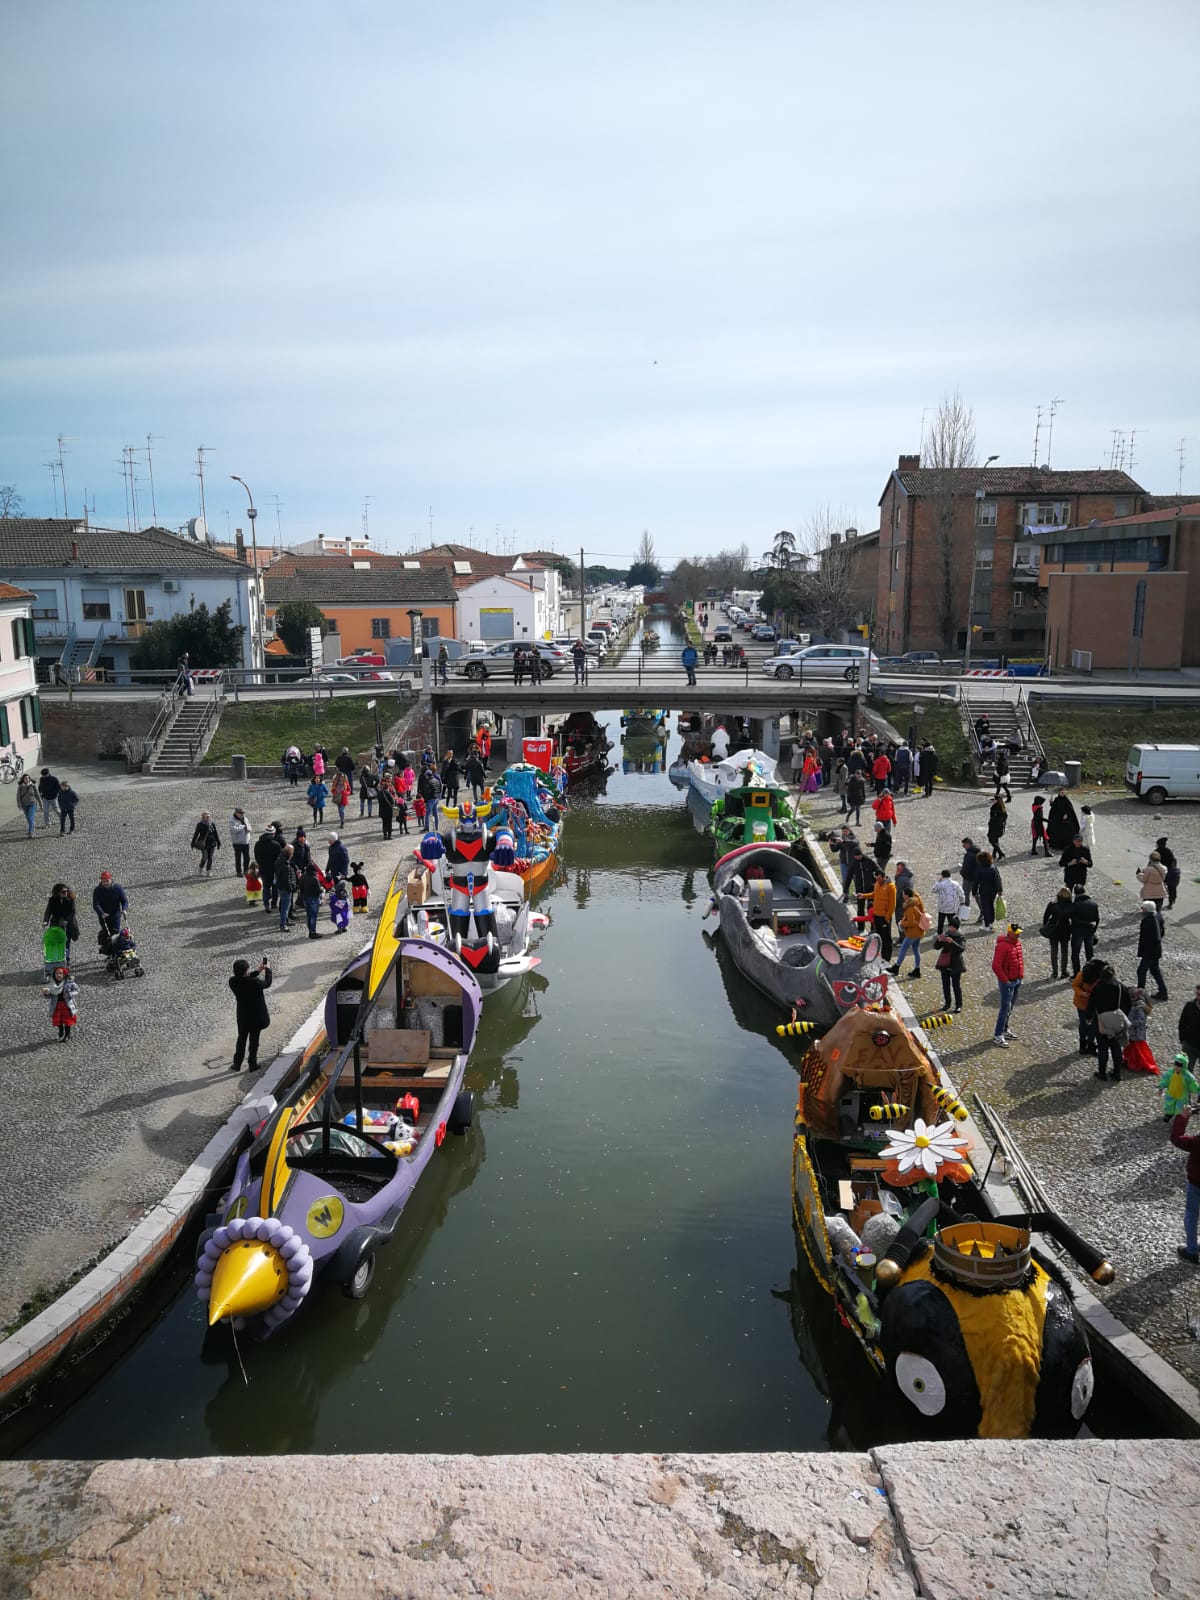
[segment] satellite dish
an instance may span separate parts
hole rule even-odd
[[[206,542],[208,537],[205,520],[201,515],[188,520],[188,533],[190,538],[197,542]]]

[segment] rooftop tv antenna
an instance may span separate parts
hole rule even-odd
[[[132,523],[130,507],[128,472],[128,461],[127,450],[122,448],[121,468],[125,495],[127,531],[132,531]]]
[[[434,514],[432,504],[428,508],[429,535],[431,547],[433,543],[433,536]]]
[[[199,481],[199,491],[201,520],[205,529],[205,537],[207,541],[207,522],[204,481],[204,456],[212,451],[211,447],[200,445],[197,449],[197,470],[196,475]]]
[[[369,506],[373,497],[365,494],[363,502],[363,509],[361,519],[362,530],[364,542],[369,542]]]
[[[51,475],[54,495],[54,516],[58,517],[58,498],[59,476],[58,464],[56,460],[51,460],[44,463]]]
[[[273,496],[277,525],[277,545],[282,546],[281,517],[281,512],[282,506],[277,493]]]
[[[1042,428],[1043,406],[1039,404],[1036,408],[1036,414],[1035,437],[1033,451],[1033,464],[1035,468],[1038,464],[1041,426]]]
[[[1186,454],[1185,446],[1187,441],[1185,437],[1181,437],[1178,446],[1177,453],[1179,460],[1179,468],[1177,488],[1177,492],[1182,498],[1182,485]]]
[[[123,452],[127,455],[133,520],[133,531],[138,531],[140,520],[137,504],[136,491],[136,473],[135,450],[134,445],[128,445]]]
[[[150,432],[146,434],[146,450],[152,506],[152,513],[153,525],[157,527],[158,523],[152,461],[152,445],[154,437]]]
[[[1135,428],[1130,430],[1128,441],[1128,450],[1126,460],[1127,463],[1125,468],[1132,477],[1135,461],[1135,445],[1138,429]]]
[[[64,445],[68,442],[77,442],[76,436],[63,436],[60,432],[57,436],[58,453],[57,458],[58,470],[62,484],[63,498],[63,513],[64,517],[68,516],[68,504],[65,477],[64,454],[70,452],[64,452]]]
[[[1050,402],[1046,461],[1045,465],[1049,468],[1051,462],[1052,444],[1054,422],[1057,410],[1063,403],[1062,398],[1055,398]]]

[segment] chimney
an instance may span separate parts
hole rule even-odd
[[[829,544],[831,549],[840,545],[842,539],[842,535],[836,532],[830,534]]]
[[[80,560],[80,546],[77,539],[73,539],[71,543],[71,562],[77,562]]]
[[[909,472],[919,470],[920,466],[920,454],[902,455],[898,459],[898,466],[897,470],[901,472]]]
[[[857,537],[857,527],[850,527],[845,530],[845,540],[850,541]]]
[[[241,528],[235,529],[235,557],[240,562],[245,563],[247,559],[243,532]]]

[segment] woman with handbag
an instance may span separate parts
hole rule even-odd
[[[1119,981],[1110,965],[1105,964],[1088,998],[1087,1015],[1095,1021],[1099,1063],[1095,1076],[1103,1081],[1107,1077],[1106,1067],[1111,1063],[1112,1082],[1118,1080],[1124,1046],[1128,1041],[1128,1012],[1132,1002],[1131,990]]]
[[[900,976],[900,967],[906,954],[912,953],[915,962],[910,977],[918,980],[921,976],[921,963],[920,942],[922,935],[932,927],[932,919],[926,912],[920,896],[912,889],[905,893],[900,924],[902,936],[895,964],[886,969],[894,976]]]
[[[958,914],[953,914],[948,917],[945,929],[933,939],[934,945],[939,951],[935,964],[941,978],[944,1006],[948,1011],[951,1007],[951,998],[953,994],[953,1011],[958,1014],[963,1008],[961,985],[961,976],[965,968],[965,938],[961,931],[961,923]]]
[[[1058,890],[1055,898],[1048,902],[1044,910],[1040,931],[1049,941],[1053,977],[1068,978],[1068,952],[1071,929],[1072,890],[1064,885]]]

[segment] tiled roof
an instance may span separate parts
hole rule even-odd
[[[1189,515],[1195,515],[1195,507],[1200,501],[1200,494],[1176,494],[1172,495],[1149,495],[1144,497],[1144,503],[1147,511],[1172,510],[1179,509]]]
[[[1200,502],[1182,503],[1175,501],[1170,507],[1134,513],[1127,516],[1096,521],[1086,525],[1084,532],[1088,528],[1102,527],[1106,528],[1170,522],[1179,518],[1200,519]]]
[[[288,569],[281,571],[279,562],[267,570],[264,577],[265,598],[268,605],[279,605],[290,601],[305,600],[320,606],[384,604],[451,604],[454,599],[454,589],[448,572],[440,567],[425,571],[404,569],[399,563],[380,566],[372,555],[370,569],[355,569],[350,563],[320,556],[309,559],[293,557]]]
[[[359,570],[365,562],[371,570],[405,570],[405,564],[410,558],[368,551],[352,556],[342,553],[301,553],[285,550],[272,561],[268,575],[279,577],[293,575],[300,569],[322,573]]]
[[[245,575],[245,566],[213,552],[210,548],[159,529],[134,532],[84,527],[81,522],[68,519],[9,519],[0,522],[0,570],[38,569],[52,567],[72,567],[76,570],[115,570],[123,573],[187,570],[206,570]],[[73,559],[74,544],[78,544],[78,559]]]
[[[0,602],[15,601],[30,601],[37,598],[30,592],[0,580]]]
[[[1008,495],[1027,494],[1032,498],[1050,497],[1056,494],[1142,494],[1142,488],[1126,472],[1113,470],[1069,471],[1044,470],[1030,466],[954,469],[951,475],[956,493],[972,493],[982,486],[989,494]],[[928,494],[945,475],[935,469],[923,468],[913,471],[899,471],[895,474],[908,495]]]

